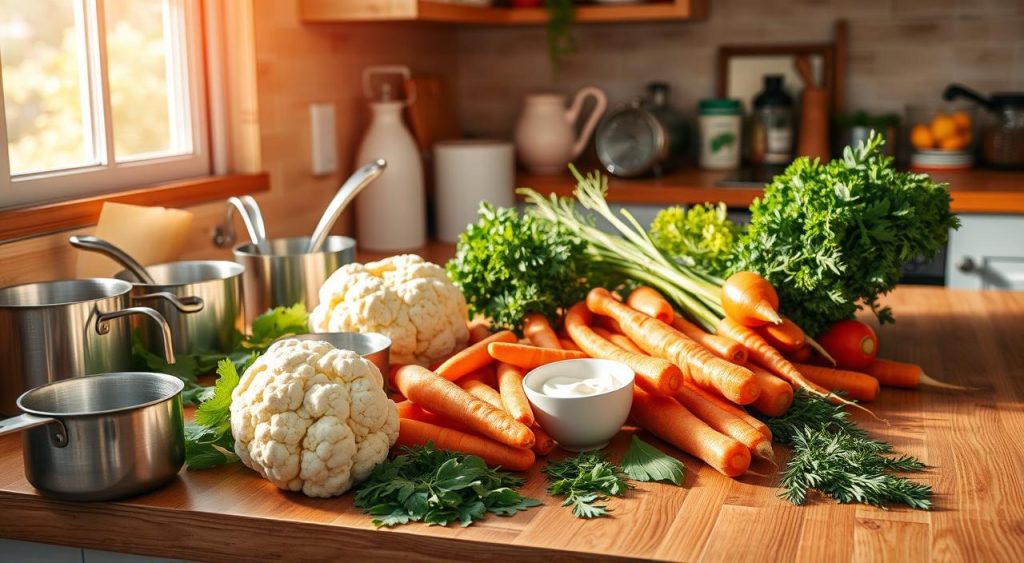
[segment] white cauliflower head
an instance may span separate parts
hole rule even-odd
[[[392,339],[391,358],[392,363],[426,365],[443,358],[465,345],[468,338],[466,301],[462,293],[448,278],[443,268],[414,255],[399,255],[376,262],[346,265],[334,272],[320,289],[319,304],[310,315],[310,327],[315,332],[337,332],[346,331],[382,333]]]
[[[396,406],[384,393],[382,375],[375,365],[351,351],[337,349],[325,342],[288,339],[274,344],[245,371],[232,394],[231,427],[235,442],[235,451],[245,465],[283,489],[302,492],[311,497],[327,497],[345,493],[354,483],[366,478],[377,464],[385,460],[398,435],[398,418]]]

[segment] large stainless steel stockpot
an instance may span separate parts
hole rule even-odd
[[[308,310],[312,310],[319,302],[319,290],[324,281],[338,268],[355,260],[356,240],[341,236],[330,236],[325,240],[321,251],[312,253],[305,252],[311,240],[307,237],[281,238],[268,240],[269,254],[260,253],[258,248],[253,243],[237,246],[234,251],[235,260],[244,266],[245,312],[250,322],[268,309],[279,306],[290,306],[303,302]]]
[[[132,307],[130,301],[131,283],[114,279],[83,279],[24,284],[0,289],[0,415],[12,416],[18,413],[14,403],[18,396],[27,390],[63,379],[92,374],[129,370],[132,363],[131,325],[129,315],[146,315],[156,322],[164,339],[163,353],[170,364],[174,362],[170,328],[162,315],[150,307]]]
[[[146,266],[147,271],[154,283],[140,283],[129,269],[115,274],[115,278],[133,283],[132,302],[150,305],[166,318],[170,326],[176,353],[213,352],[227,353],[233,350],[235,331],[244,331],[243,296],[242,278],[244,267],[234,261],[182,261]],[[161,344],[159,336],[147,323],[135,323],[147,349],[158,354]],[[168,293],[177,298],[177,303],[164,297]],[[184,311],[178,303],[186,304]]]
[[[136,495],[160,486],[176,476],[185,461],[184,435],[181,393],[184,386],[177,378],[159,373],[127,372],[102,374],[65,380],[33,389],[18,397],[17,405],[25,414],[0,421],[0,435],[23,430],[23,451],[25,475],[29,482],[44,494],[62,499],[88,501],[109,500]]]

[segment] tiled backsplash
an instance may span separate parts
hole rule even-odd
[[[613,105],[639,95],[648,81],[663,80],[672,84],[674,106],[693,115],[697,100],[715,94],[716,54],[720,44],[819,42],[831,40],[835,20],[843,17],[850,22],[849,61],[847,76],[847,109],[899,111],[908,103],[938,100],[944,86],[952,81],[963,82],[983,92],[1012,89],[1024,90],[1024,0],[713,0],[710,19],[699,22],[581,25],[574,27],[578,53],[568,57],[557,76],[548,62],[544,28],[467,28],[459,31],[459,104],[461,123],[469,134],[510,138],[524,94],[539,91],[572,92],[589,83],[606,90]]]

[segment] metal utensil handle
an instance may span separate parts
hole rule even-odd
[[[269,254],[270,250],[267,244],[267,234],[263,216],[259,204],[252,195],[245,195],[240,198],[247,209],[255,230],[257,239],[252,241],[259,249],[261,254]]]
[[[43,417],[30,414],[21,414],[21,415],[5,419],[0,419],[0,436],[50,424],[57,424],[59,428],[52,430],[51,435],[55,446],[60,447],[67,445],[68,439],[66,429],[63,424],[59,419],[48,417]]]
[[[179,297],[169,292],[156,292],[132,297],[136,301],[143,301],[157,299],[163,299],[168,301],[179,311],[183,313],[197,313],[203,310],[205,305],[204,301],[199,296],[189,296]]]
[[[325,242],[331,228],[351,201],[367,186],[375,179],[381,175],[387,166],[387,162],[383,159],[378,159],[373,162],[365,165],[356,170],[342,186],[329,204],[313,232],[307,249],[307,253],[319,252]]]
[[[96,323],[96,331],[100,334],[106,334],[110,332],[109,321],[119,318],[132,315],[140,314],[148,316],[159,325],[162,333],[162,340],[164,348],[164,355],[165,359],[168,364],[174,364],[176,360],[173,348],[173,343],[170,326],[164,317],[157,311],[149,307],[143,307],[131,307],[120,310],[107,313],[100,312],[97,316]]]
[[[73,246],[82,250],[100,253],[114,260],[131,272],[140,283],[153,285],[155,281],[141,264],[120,248],[107,241],[94,236],[70,236],[69,243]]]
[[[228,198],[225,214],[224,223],[216,227],[214,234],[214,244],[219,247],[230,246],[236,241],[237,237],[234,227],[234,215],[236,210],[241,217],[248,233],[251,241],[257,248],[261,254],[269,254],[269,247],[266,242],[265,228],[261,212],[255,200],[250,196],[243,196],[243,198],[235,197]]]

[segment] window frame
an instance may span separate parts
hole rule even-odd
[[[106,56],[104,0],[75,0],[79,9],[85,10],[87,55],[92,59],[89,64],[89,79],[100,84],[90,84],[91,102],[102,106],[91,113],[96,148],[103,151],[105,162],[101,164],[11,177],[4,108],[0,101],[0,177],[0,211],[48,204],[72,199],[99,196],[131,188],[211,175],[214,160],[211,153],[210,124],[212,120],[207,92],[207,62],[205,58],[205,18],[203,2],[199,0],[165,0],[179,6],[170,12],[181,21],[172,22],[182,34],[185,43],[184,60],[175,73],[187,78],[187,84],[183,85],[169,72],[168,85],[186,94],[189,107],[192,152],[185,154],[136,159],[117,162],[114,146]],[[4,98],[0,80],[0,100]],[[95,120],[98,114],[103,120]]]

